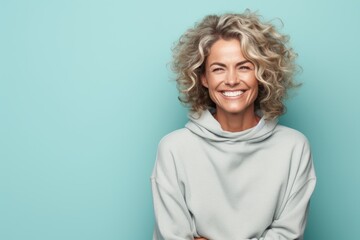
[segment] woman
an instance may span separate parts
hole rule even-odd
[[[316,179],[309,146],[306,137],[296,130],[277,124],[277,117],[285,111],[283,101],[289,88],[294,87],[293,74],[296,69],[294,61],[296,54],[287,45],[287,37],[279,33],[272,24],[262,22],[256,14],[247,11],[242,14],[209,15],[182,36],[174,49],[173,67],[177,75],[177,81],[180,92],[180,100],[190,106],[189,121],[184,128],[173,132],[164,137],[159,144],[157,159],[151,178],[156,222],[153,239],[177,240],[184,239],[239,240],[247,239],[258,240],[303,239],[309,201],[315,186]]]

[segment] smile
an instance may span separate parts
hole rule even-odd
[[[224,96],[229,97],[235,97],[239,96],[244,93],[244,91],[240,91],[241,90],[237,91],[225,91],[221,92]]]

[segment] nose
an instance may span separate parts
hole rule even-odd
[[[234,86],[238,85],[240,81],[239,78],[239,77],[236,71],[229,71],[227,77],[226,75],[225,84],[229,86]]]

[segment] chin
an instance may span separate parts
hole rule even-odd
[[[217,107],[217,109],[221,109],[220,111],[226,114],[237,115],[246,114],[244,113],[249,113],[249,111],[255,112],[254,111],[254,109],[250,107],[238,106],[230,106],[226,107]]]
[[[228,107],[222,108],[223,111],[231,113],[239,113],[247,111],[249,109],[242,107],[244,106],[230,106]]]

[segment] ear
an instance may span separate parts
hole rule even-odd
[[[202,74],[201,77],[201,82],[204,87],[208,88],[208,82],[206,77],[205,74]]]

